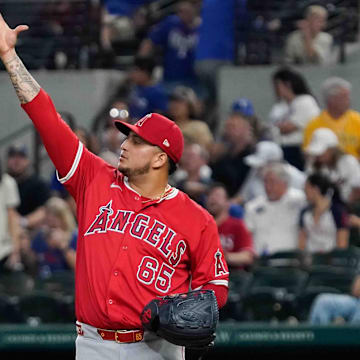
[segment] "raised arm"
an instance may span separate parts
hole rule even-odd
[[[12,30],[0,14],[0,57],[4,64],[9,74],[12,83],[23,108],[31,119],[34,125],[38,131],[49,156],[54,164],[59,173],[61,178],[67,178],[74,164],[77,159],[77,165],[83,152],[83,147],[76,136],[58,114],[51,99],[29,73],[20,59],[16,54],[15,47],[19,33],[28,29],[27,25],[21,25]]]
[[[34,79],[27,70],[21,60],[16,53],[15,48],[18,35],[23,31],[29,30],[27,25],[18,25],[15,29],[11,29],[0,14],[0,57],[3,62],[6,69],[9,74],[12,83],[19,99],[22,104],[25,104],[33,100],[40,91],[40,86]]]

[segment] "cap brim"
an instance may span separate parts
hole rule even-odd
[[[120,120],[115,120],[114,123],[118,130],[127,136],[129,135],[130,131],[132,131],[135,133],[140,137],[151,144],[153,143],[148,139],[143,136],[143,134],[140,134],[140,129],[139,127]]]
[[[130,124],[123,121],[117,120],[115,120],[114,123],[118,130],[124,134],[127,135],[132,131],[136,132],[134,128],[135,128],[135,126]]]
[[[244,161],[248,166],[253,167],[260,167],[264,165],[265,163],[265,161],[257,156],[255,155],[249,155],[244,158]]]

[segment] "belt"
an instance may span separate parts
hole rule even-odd
[[[144,331],[142,330],[113,330],[97,329],[98,334],[102,337],[103,340],[107,340],[114,341],[118,343],[131,343],[138,342],[143,340]]]

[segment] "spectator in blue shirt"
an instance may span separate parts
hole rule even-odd
[[[161,84],[154,82],[153,77],[153,72],[156,64],[153,58],[149,57],[139,57],[141,56],[135,58],[134,62],[134,66],[130,73],[130,85],[128,99],[130,117],[135,120],[139,119],[147,114],[152,112],[163,113],[167,111],[168,105],[168,97],[164,89]]]
[[[167,17],[162,21],[154,26],[150,31],[147,38],[143,40],[139,49],[139,55],[150,55],[155,53],[160,49],[160,56],[162,60],[164,85],[171,91],[176,86],[180,84],[192,87],[195,91],[198,90],[196,84],[196,78],[194,70],[195,48],[196,50],[198,39],[198,30],[200,23],[196,6],[190,1],[182,1],[178,4],[176,15],[172,15]]]
[[[118,15],[128,16],[132,16],[135,11],[141,6],[145,5],[155,0],[120,0],[122,1],[116,0],[102,0],[103,6],[105,7],[109,14]]]
[[[199,36],[198,45],[195,54],[195,71],[201,84],[204,94],[202,98],[205,102],[207,111],[205,115],[207,121],[212,129],[216,128],[217,83],[216,85],[218,71],[222,66],[235,64],[237,50],[239,41],[244,42],[246,38],[244,30],[247,28],[247,17],[248,13],[247,8],[247,0],[203,0],[201,12],[201,24],[199,30]],[[237,26],[241,24],[241,29]]]

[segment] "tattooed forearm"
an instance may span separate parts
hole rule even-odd
[[[15,54],[14,57],[6,62],[5,61],[5,66],[9,75],[17,95],[21,103],[24,104],[29,102],[33,100],[40,91],[40,86],[30,74],[25,67],[20,58]]]

